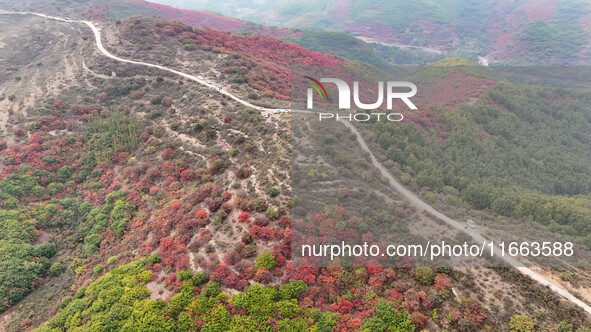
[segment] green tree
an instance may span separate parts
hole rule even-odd
[[[518,314],[512,316],[509,322],[509,328],[511,332],[534,332],[535,330],[535,325],[531,318],[525,315]]]
[[[366,321],[362,326],[362,331],[379,331],[402,332],[413,332],[417,328],[411,323],[410,315],[404,309],[395,307],[396,305],[385,300],[380,300],[377,305],[376,310],[376,316]]]
[[[271,254],[267,252],[263,252],[265,253],[260,254],[257,259],[255,265],[257,269],[264,269],[268,271],[272,271],[276,266],[276,262],[272,254]]]
[[[296,298],[303,292],[307,290],[307,285],[304,281],[298,280],[290,280],[290,283],[279,286],[279,296],[282,300],[286,300]]]
[[[267,189],[267,194],[271,197],[276,197],[279,193],[278,189],[274,187],[271,187]]]
[[[52,264],[50,268],[49,273],[52,276],[58,276],[64,271],[64,267],[62,263],[61,262],[57,262],[53,264]]]
[[[72,174],[71,168],[70,167],[66,165],[58,169],[57,174],[58,179],[63,182],[70,178]]]
[[[429,267],[419,267],[415,269],[414,273],[414,277],[417,282],[427,285],[432,285],[436,275],[434,271]]]

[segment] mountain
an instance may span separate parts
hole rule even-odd
[[[177,331],[212,330],[347,331],[370,330],[488,330],[527,329],[588,331],[591,319],[581,306],[511,267],[428,265],[423,258],[361,259],[344,258],[330,267],[299,264],[292,244],[302,242],[302,230],[310,243],[326,244],[339,239],[359,242],[416,243],[443,236],[446,241],[469,241],[465,232],[446,225],[393,188],[386,174],[391,173],[424,201],[456,219],[475,218],[479,232],[491,239],[520,240],[529,236],[555,240],[572,239],[577,247],[573,260],[565,259],[560,267],[534,270],[586,302],[591,277],[585,268],[589,210],[589,89],[517,84],[501,78],[490,69],[463,59],[447,59],[429,66],[393,68],[385,57],[373,57],[375,50],[360,42],[358,50],[342,50],[355,41],[346,35],[267,28],[210,14],[173,9],[135,1],[57,1],[1,2],[2,9],[40,11],[69,19],[58,20],[32,15],[0,14],[0,239],[0,330],[130,330]],[[316,66],[319,75],[325,70],[359,82],[362,101],[376,97],[375,81],[408,80],[419,85],[416,111],[401,110],[406,121],[396,124],[370,121],[348,128],[337,122],[306,122],[316,114],[273,112],[290,108],[298,82],[296,67]],[[347,54],[355,60],[312,51],[272,36],[276,31],[281,38],[302,38],[301,44],[334,38],[329,45],[310,46]],[[326,99],[336,100],[336,88],[327,84]],[[416,53],[399,52],[393,57],[410,56],[409,62],[417,61]],[[298,196],[299,189],[315,189],[310,196]],[[311,197],[317,210],[304,210]],[[97,49],[95,36],[99,35],[105,50]],[[93,19],[88,24],[74,20]]]
[[[425,1],[338,0],[324,1],[232,1],[219,6],[211,1],[160,0],[155,2],[172,4],[178,7],[197,9],[216,8],[217,12],[230,16],[281,27],[342,31],[366,40],[391,45],[409,45],[437,50],[453,56],[462,56],[475,59],[478,55],[492,62],[519,65],[554,65],[567,64],[584,65],[589,63],[591,54],[589,47],[591,12],[587,2],[576,0],[518,1],[464,1],[448,0],[435,2]]]

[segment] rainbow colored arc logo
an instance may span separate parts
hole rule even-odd
[[[313,78],[308,76],[305,76],[303,77],[310,80],[315,83],[307,82],[303,82],[309,85],[317,91],[317,92],[323,101],[326,97],[327,102],[328,100],[328,96],[326,91],[323,85],[317,80]],[[324,96],[322,93],[322,92],[324,92]]]

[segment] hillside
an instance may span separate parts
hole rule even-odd
[[[52,7],[47,7],[41,2],[25,0],[17,3],[6,1],[2,6],[8,9],[22,11],[42,11],[50,14],[63,15],[62,6],[67,7],[66,14],[73,18],[86,18],[98,21],[117,21],[136,15],[152,16],[172,21],[176,21],[197,28],[207,28],[239,34],[254,34],[278,38],[303,47],[311,51],[334,55],[380,67],[395,65],[421,65],[442,59],[442,55],[425,52],[419,49],[403,49],[393,46],[388,46],[365,42],[346,33],[333,31],[329,32],[295,29],[280,28],[252,23],[201,11],[182,9],[140,0],[118,0],[114,1],[96,0],[81,2],[72,2],[68,0],[58,0],[59,5]]]
[[[0,302],[0,326],[7,331],[104,330],[281,330],[355,331],[360,330],[508,330],[511,321],[546,330],[589,330],[591,319],[579,308],[513,269],[429,267],[405,258],[365,265],[358,262],[331,268],[299,266],[292,261],[292,228],[299,226],[291,211],[299,204],[294,199],[292,181],[334,189],[346,183],[359,190],[339,192],[340,200],[311,215],[319,240],[346,235],[373,242],[367,229],[380,221],[391,221],[401,239],[420,239],[434,234],[412,234],[415,229],[447,230],[433,216],[423,213],[388,187],[357,142],[353,132],[336,123],[319,131],[301,126],[290,113],[263,118],[261,113],[207,86],[163,70],[112,60],[97,50],[92,32],[85,24],[61,22],[31,16],[1,15],[0,82],[1,145],[0,192]],[[458,214],[475,212],[484,218],[495,218],[497,213],[519,218],[523,208],[496,210],[501,193],[487,198],[483,207],[466,182],[478,180],[491,187],[514,190],[517,196],[532,191],[545,203],[577,199],[572,217],[587,217],[589,119],[587,91],[529,88],[501,83],[470,68],[452,68],[449,76],[439,63],[434,74],[418,72],[414,78],[431,89],[420,97],[422,108],[397,127],[371,123],[359,127],[381,159],[417,192],[450,209],[463,208]],[[259,106],[287,108],[292,90],[290,66],[313,65],[340,67],[347,76],[371,81],[390,77],[373,67],[305,49],[262,34],[240,35],[136,14],[99,25],[105,48],[120,57],[168,67],[223,84],[224,89]],[[309,149],[313,158],[294,165],[293,137],[324,141],[324,148]],[[560,186],[560,181],[537,181],[531,179],[529,164],[538,164],[535,175],[552,179],[571,169],[576,186]],[[588,289],[589,278],[582,269],[564,268],[564,276],[578,289]],[[511,162],[505,172],[492,172],[498,159]],[[575,226],[579,220],[565,218],[560,225]],[[387,207],[382,210],[366,202],[368,198]],[[327,172],[310,172],[307,168],[324,167]],[[551,210],[552,218],[569,211]],[[523,142],[534,134],[535,146]],[[346,174],[363,174],[346,182]],[[474,166],[461,162],[476,157]],[[530,103],[542,111],[532,113]],[[547,222],[533,214],[534,222]]]
[[[304,1],[294,2],[279,0],[262,3],[255,1],[233,1],[221,6],[212,1],[159,0],[154,2],[171,4],[178,7],[195,9],[214,8],[223,14],[264,24],[282,27],[341,31],[386,44],[402,44],[420,47],[424,46],[445,52],[449,55],[466,57],[476,60],[477,56],[485,57],[488,61],[521,65],[534,64],[589,64],[591,54],[589,48],[591,12],[587,2],[576,0],[519,1],[420,1],[416,2],[400,1],[335,0],[319,2],[315,1]]]

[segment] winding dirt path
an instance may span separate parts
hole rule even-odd
[[[340,121],[347,127],[357,136],[357,140],[363,149],[370,154],[373,165],[381,170],[383,175],[389,179],[392,187],[403,195],[419,208],[430,213],[451,226],[469,235],[476,241],[481,243],[487,240],[474,229],[465,229],[464,224],[450,218],[435,209],[399,183],[396,179],[375,157],[365,142],[357,129],[349,121]],[[102,54],[117,61],[161,69],[207,86],[212,86],[204,81],[199,79],[195,76],[172,69],[164,66],[121,58],[112,54],[105,49],[102,44],[100,31],[89,21],[74,21],[39,13],[27,12],[14,12],[0,11],[0,14],[9,14],[34,15],[68,23],[83,23],[90,27],[94,34],[97,47]],[[516,260],[507,256],[502,256],[499,247],[494,247],[494,253],[520,272],[543,285],[548,287],[554,292],[581,308],[591,315],[591,307],[560,286],[546,279],[540,274],[526,267],[524,267]],[[224,90],[215,89],[220,93],[225,95],[246,106],[266,111],[273,111],[274,109],[260,107],[243,100],[232,94]],[[306,113],[311,113],[310,111],[298,110],[292,110],[293,112]]]
[[[451,226],[469,235],[477,242],[482,243],[487,240],[474,229],[468,228],[464,228],[464,223],[459,222],[448,217],[435,209],[430,205],[425,202],[398,182],[394,176],[379,162],[370,150],[357,129],[348,121],[343,121],[343,124],[356,134],[357,139],[363,150],[369,153],[373,165],[379,169],[390,181],[390,185],[404,196],[419,208],[430,213],[439,219],[445,222]],[[506,255],[501,255],[501,250],[496,245],[494,248],[494,255],[501,258],[506,262],[523,274],[545,286],[548,286],[551,290],[585,310],[587,313],[591,314],[591,307],[577,298],[568,291],[556,284],[546,279],[538,273],[524,266],[518,261]]]
[[[363,36],[356,36],[354,37],[367,43],[381,44],[380,45],[397,47],[404,50],[411,49],[418,49],[424,52],[442,55],[444,54],[444,51],[438,49],[427,47],[421,46],[411,45],[396,43],[389,43],[380,41],[375,38]]]

